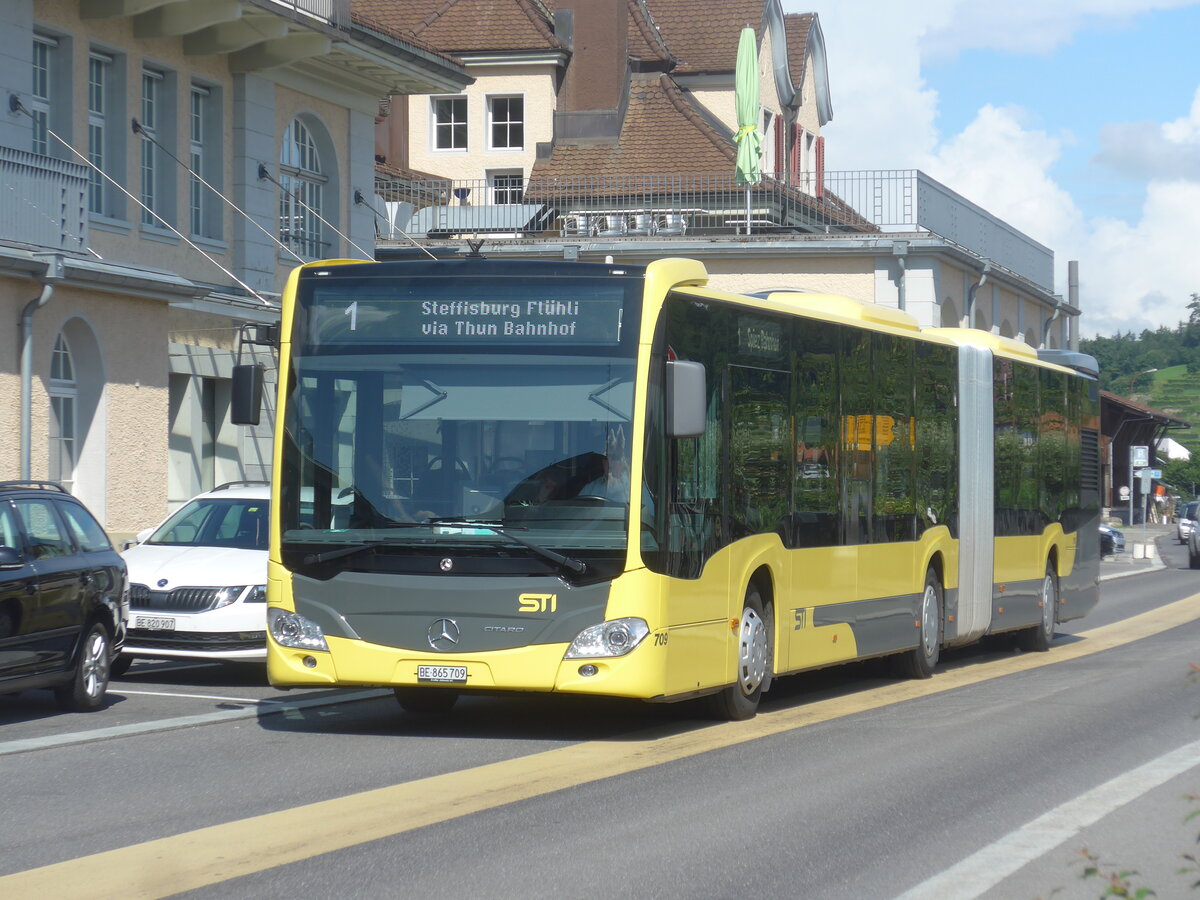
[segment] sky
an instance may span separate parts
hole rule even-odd
[[[1175,325],[1186,320],[1192,292],[1200,293],[1200,0],[1008,0],[1004,4],[951,0],[781,0],[785,12],[817,12],[825,39],[833,117],[824,129],[827,170],[918,168],[1051,249],[1055,256],[1055,291],[1065,297],[1067,260],[1080,261],[1081,334],[1086,337]]]

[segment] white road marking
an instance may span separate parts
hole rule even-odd
[[[951,895],[958,900],[971,900],[983,894],[1028,863],[1037,859],[1117,809],[1177,776],[1200,764],[1200,741],[1189,744],[1118,776],[1033,820],[949,868],[898,896],[896,900],[940,900]]]
[[[288,702],[283,698],[276,698],[256,699],[194,694],[165,691],[152,691],[130,690],[118,687],[110,688],[109,693],[117,695],[135,695],[156,696],[223,701],[251,704],[275,704]]]
[[[332,705],[387,696],[392,692],[375,689],[364,691],[284,701],[270,707],[220,710],[208,713],[155,720],[73,733],[10,741],[0,743],[0,756],[23,752],[80,744],[93,741],[176,729],[225,721],[284,713],[293,710]]]

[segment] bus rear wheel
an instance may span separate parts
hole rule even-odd
[[[921,679],[931,677],[939,661],[943,633],[942,628],[943,590],[936,572],[932,568],[927,572],[919,610],[919,642],[916,647],[896,657],[896,671],[900,676]]]
[[[1058,580],[1052,564],[1048,562],[1041,590],[1041,620],[1037,626],[1018,632],[1016,642],[1019,649],[1032,652],[1043,652],[1049,650],[1054,636],[1055,617],[1058,601]]]
[[[440,688],[418,688],[396,687],[393,693],[404,712],[416,715],[435,715],[448,713],[455,705],[459,697],[458,691]]]
[[[738,657],[735,683],[708,698],[713,716],[723,720],[746,720],[755,716],[771,671],[772,625],[770,613],[765,606],[757,586],[752,583],[747,587],[738,632]]]

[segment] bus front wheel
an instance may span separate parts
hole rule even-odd
[[[927,572],[919,610],[919,642],[917,646],[896,658],[896,670],[901,676],[915,678],[927,678],[931,677],[939,661],[942,638],[942,623],[943,593],[939,578],[934,570],[930,568]]]
[[[738,630],[738,653],[736,679],[734,683],[709,698],[711,711],[715,717],[724,720],[745,720],[755,717],[764,687],[770,675],[772,639],[771,616],[756,585],[751,583],[747,588]]]
[[[405,712],[417,715],[434,715],[448,713],[455,705],[459,696],[458,691],[442,688],[412,688],[396,687],[393,692],[399,704]]]

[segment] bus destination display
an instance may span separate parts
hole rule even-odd
[[[528,290],[504,299],[345,296],[323,296],[309,308],[310,338],[318,343],[368,343],[383,342],[437,344],[533,344],[608,345],[620,342],[624,299],[622,291],[608,296],[579,298],[531,297]]]

